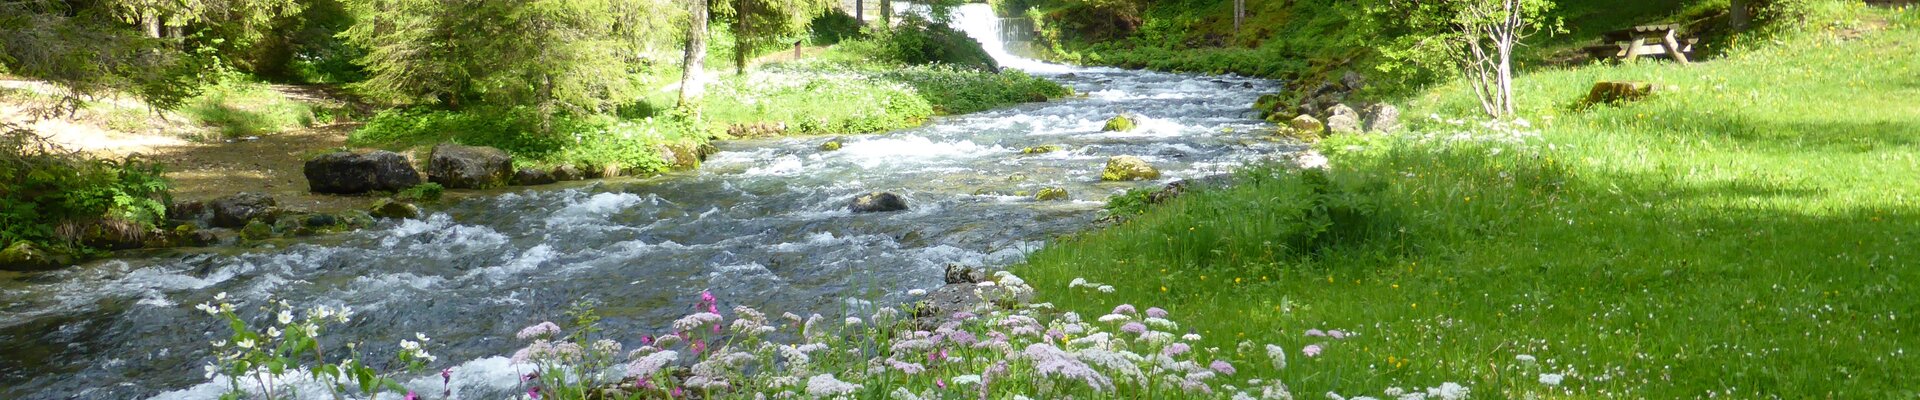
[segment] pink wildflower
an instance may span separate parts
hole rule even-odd
[[[1129,322],[1120,327],[1121,331],[1136,334],[1142,334],[1147,331],[1147,327],[1143,324],[1136,322]]]
[[[1343,339],[1349,335],[1349,333],[1338,330],[1331,330],[1327,332],[1328,336],[1334,339]]]
[[[1237,370],[1227,362],[1222,360],[1215,360],[1210,365],[1210,369],[1214,370],[1214,371],[1224,375],[1233,375]]]
[[[1308,357],[1316,357],[1322,352],[1323,348],[1318,344],[1306,345],[1302,350],[1303,354]]]
[[[1169,357],[1176,356],[1183,354],[1191,350],[1190,346],[1184,343],[1174,343],[1163,349],[1163,354]]]
[[[1146,312],[1147,316],[1151,318],[1164,318],[1168,315],[1167,311],[1158,307],[1150,307]]]
[[[541,323],[526,327],[519,331],[516,336],[522,340],[526,340],[550,336],[559,332],[560,328],[552,322],[548,321],[543,321]]]
[[[404,396],[403,400],[419,400],[419,396],[412,391],[408,391],[406,395]]]
[[[1319,329],[1310,329],[1305,332],[1305,336],[1314,337],[1322,337],[1327,336],[1327,333]]]
[[[1112,314],[1132,314],[1137,312],[1136,308],[1129,304],[1123,304],[1118,306],[1113,310]]]

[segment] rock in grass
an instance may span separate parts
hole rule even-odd
[[[1117,115],[1106,122],[1102,131],[1117,132],[1132,131],[1136,126],[1133,120],[1125,114]]]
[[[1641,82],[1628,82],[1602,81],[1594,84],[1584,101],[1587,105],[1614,104],[1636,101],[1651,95],[1654,91],[1653,84]]]
[[[253,219],[268,216],[277,204],[276,199],[264,194],[247,192],[237,194],[211,202],[208,207],[211,211],[211,226],[226,228],[238,228],[243,226]]]
[[[1039,190],[1034,196],[1035,199],[1039,201],[1050,201],[1065,200],[1069,199],[1069,194],[1064,188],[1056,187],[1047,187]]]
[[[0,270],[23,272],[45,271],[55,269],[69,265],[73,263],[72,257],[54,250],[42,247],[30,241],[17,241],[7,246],[4,250],[0,250]]]
[[[842,143],[837,140],[830,140],[818,146],[820,151],[839,151],[842,147]]]
[[[947,264],[945,267],[944,282],[948,284],[956,284],[977,283],[985,279],[985,272],[959,264]]]
[[[1101,177],[1103,181],[1127,181],[1156,179],[1160,177],[1160,172],[1144,160],[1133,156],[1113,156],[1107,162]]]
[[[507,185],[514,174],[511,157],[503,151],[492,147],[476,146],[468,146],[446,143],[434,147],[429,158],[428,175],[430,181],[451,189],[479,189],[499,187]]]
[[[263,240],[273,237],[274,232],[272,226],[265,222],[260,220],[254,220],[247,223],[240,231],[241,237],[247,240]]]
[[[557,180],[550,171],[531,168],[523,168],[515,173],[514,184],[522,186],[539,185],[555,183]]]
[[[1332,133],[1362,133],[1362,128],[1360,117],[1358,113],[1349,107],[1343,104],[1336,104],[1329,109],[1329,114],[1326,124],[1327,129]]]
[[[1048,153],[1060,150],[1060,146],[1054,145],[1043,145],[1025,148],[1020,152],[1023,154],[1041,154]]]
[[[1317,137],[1326,131],[1326,125],[1316,118],[1309,115],[1303,114],[1294,118],[1290,121],[1288,126],[1298,134],[1305,135],[1311,135],[1311,137]]]
[[[304,162],[303,173],[308,182],[311,192],[334,194],[358,194],[373,191],[396,191],[419,184],[421,179],[419,174],[404,156],[390,151],[376,151],[360,154],[344,151],[340,151],[323,155]]]
[[[1400,118],[1400,112],[1395,106],[1385,103],[1376,103],[1367,107],[1362,113],[1366,131],[1381,133],[1390,133],[1398,131],[1401,127]]]
[[[909,209],[903,198],[895,194],[887,192],[875,192],[856,197],[849,206],[850,211],[858,213],[903,211]]]
[[[420,217],[420,212],[417,206],[409,203],[387,199],[380,199],[369,207],[369,214],[374,217],[381,218],[408,219]]]

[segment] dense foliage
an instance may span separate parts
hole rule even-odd
[[[135,157],[120,159],[105,159],[67,151],[58,147],[32,131],[9,124],[0,124],[0,246],[18,241],[30,241],[58,247],[78,247],[80,228],[109,221],[128,224],[143,230],[152,228],[165,217],[168,186],[157,164]]]

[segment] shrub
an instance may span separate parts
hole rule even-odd
[[[160,165],[137,158],[104,159],[64,150],[29,130],[8,124],[0,124],[0,244],[26,240],[82,249],[73,232],[60,232],[62,225],[91,223],[110,220],[133,224],[141,230],[149,230],[165,217],[169,183],[162,177]]]
[[[814,18],[809,26],[811,43],[815,45],[833,45],[849,39],[863,38],[862,25],[860,21],[842,11],[836,9]]]
[[[872,50],[877,50],[876,58],[913,65],[946,64],[964,68],[987,70],[997,70],[998,66],[976,40],[944,24],[935,23],[916,16],[907,16],[890,32],[874,39],[881,44]]]

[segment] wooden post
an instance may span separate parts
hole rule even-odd
[[[1663,39],[1663,45],[1669,54],[1676,60],[1683,64],[1690,64],[1690,61],[1684,53],[1675,36],[1675,29],[1667,29]]]

